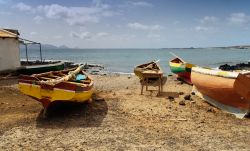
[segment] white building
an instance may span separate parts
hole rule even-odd
[[[1,71],[12,70],[16,70],[19,66],[20,68],[20,55],[19,44],[19,40],[18,38],[19,34],[17,30],[4,29],[0,29],[0,73]]]

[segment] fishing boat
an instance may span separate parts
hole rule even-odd
[[[193,67],[191,74],[191,80],[194,86],[194,90],[196,94],[209,103],[221,109],[231,113],[235,115],[239,118],[242,118],[249,113],[250,109],[250,78],[248,77],[249,71],[247,72],[242,71],[240,72],[228,71],[224,71],[216,69],[205,68],[199,67]]]
[[[42,103],[43,107],[46,109],[50,104],[51,103],[55,101],[63,101],[84,102],[88,100],[89,100],[92,95],[93,91],[93,81],[91,77],[86,74],[83,70],[84,66],[83,65],[73,69],[68,70],[54,71],[39,74],[27,75],[21,75],[19,79],[19,90],[23,93],[33,98]]]
[[[42,61],[44,62],[38,61],[31,61],[25,62],[27,61],[21,61],[21,67],[16,71],[20,74],[24,74],[28,75],[40,73],[52,71],[56,71],[63,70],[64,68],[64,62],[62,61]]]
[[[139,77],[139,79],[142,79],[140,80],[144,79],[143,74],[144,73],[158,73],[162,74],[163,72],[158,63],[158,61],[152,61],[150,62],[136,66],[134,69],[134,71],[135,75]]]
[[[163,90],[163,71],[159,65],[159,63],[158,65],[159,60],[155,61],[152,61],[148,63],[142,64],[135,67],[134,72],[136,76],[140,79],[141,86],[141,94],[143,94],[143,87],[146,86],[146,90],[148,90],[148,87],[149,85],[156,86],[157,83],[158,87],[158,95],[160,95]]]
[[[185,62],[185,61],[178,57],[175,58],[169,61],[169,65],[171,70],[172,73],[173,71],[173,73],[178,75],[178,78],[189,84],[192,84],[190,77],[191,73],[192,66],[193,68],[195,65]]]

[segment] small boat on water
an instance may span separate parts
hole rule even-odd
[[[36,61],[31,61],[25,62],[27,61],[21,61],[21,66],[18,70],[18,73],[23,74],[29,75],[34,74],[46,72],[53,71],[63,70],[64,68],[64,62],[62,61],[48,61],[44,62]]]
[[[134,72],[136,76],[138,76],[141,80],[144,79],[143,74],[144,73],[158,73],[162,74],[163,72],[158,63],[158,61],[151,61],[151,62],[139,65],[134,68]]]
[[[73,69],[68,70],[54,71],[38,74],[28,75],[21,75],[19,79],[19,90],[23,93],[37,100],[42,103],[43,107],[46,109],[50,104],[51,103],[55,101],[63,101],[84,102],[88,100],[89,100],[93,93],[93,79],[89,76],[83,71],[84,65],[83,65]]]
[[[194,92],[209,103],[223,110],[225,110],[235,115],[239,118],[242,118],[250,112],[250,81],[249,72],[242,72],[224,71],[216,69],[205,68],[199,67],[193,67],[191,74],[191,80],[194,86]]]
[[[185,62],[185,61],[178,57],[175,58],[169,61],[169,64],[171,71],[172,72],[178,75],[178,78],[189,84],[192,84],[190,77],[191,73],[192,66],[193,68],[195,65]]]

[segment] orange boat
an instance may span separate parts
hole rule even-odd
[[[236,115],[236,117],[242,118],[250,112],[250,78],[247,74],[243,72],[239,73],[240,72],[234,72],[218,70],[199,67],[193,67],[191,74],[191,79],[194,86],[194,90],[196,94],[205,100],[209,103],[223,110],[225,110]]]

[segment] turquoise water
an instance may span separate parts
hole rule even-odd
[[[165,73],[169,73],[170,71],[168,64],[168,62],[173,56],[169,53],[172,52],[182,58],[187,62],[193,63],[201,66],[214,67],[227,63],[228,64],[233,64],[250,61],[250,49],[214,48],[203,48],[201,49],[52,49],[43,49],[43,58],[47,60],[65,60],[72,61],[78,63],[86,63],[100,64],[104,65],[105,69],[112,72],[118,72],[131,73],[136,65],[144,63],[152,60],[156,60],[160,59],[160,62],[159,62]],[[29,50],[29,57],[32,59],[38,59],[39,54],[39,50]],[[25,58],[25,51],[21,49],[21,58]]]

